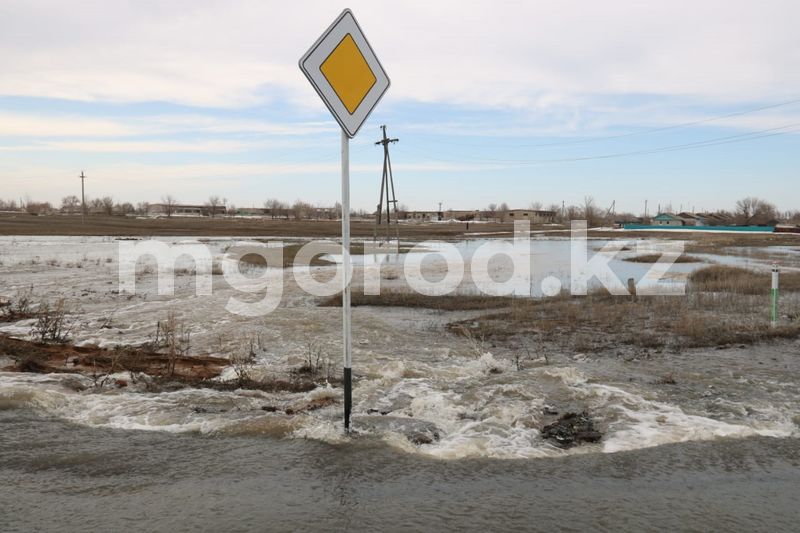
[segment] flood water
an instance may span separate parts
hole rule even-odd
[[[67,373],[41,375],[0,371],[0,531],[63,530],[115,531],[404,530],[741,530],[796,531],[800,510],[800,341],[715,349],[607,353],[591,357],[567,350],[549,353],[539,345],[511,348],[478,343],[447,332],[447,323],[476,316],[474,312],[358,307],[353,310],[354,436],[342,436],[341,389],[332,386],[299,393],[198,389],[154,392],[125,374],[126,386],[97,387],[90,377]],[[149,339],[156,322],[174,310],[191,330],[193,351],[226,356],[258,336],[253,376],[287,376],[304,362],[310,350],[318,350],[327,361],[339,362],[341,315],[300,290],[289,268],[284,273],[283,305],[267,317],[249,318],[225,312],[226,301],[240,295],[216,275],[212,295],[197,297],[192,276],[178,276],[174,296],[157,296],[155,276],[142,277],[135,296],[119,295],[114,239],[10,238],[1,241],[4,290],[7,294],[30,287],[37,299],[62,294],[81,308],[71,339],[74,344],[136,345]],[[589,411],[603,440],[563,450],[541,436],[553,412]],[[533,245],[539,274],[564,279],[569,273],[569,241],[543,240]],[[622,261],[631,249],[609,263],[619,279],[644,276],[651,265]],[[710,259],[768,269],[770,261],[762,257],[721,256]],[[436,426],[437,438],[427,444],[407,437],[419,424]],[[456,242],[458,253],[468,258],[478,246],[503,247],[502,241]],[[31,320],[2,324],[3,333],[26,337]],[[320,399],[333,400],[327,407],[297,414],[298,407]],[[704,264],[675,264],[672,273],[683,274]],[[220,256],[230,240],[215,240],[214,257]],[[589,257],[606,242],[590,241]],[[424,267],[436,275],[436,261]],[[12,361],[0,355],[0,369]],[[423,260],[410,253],[402,261]],[[525,347],[523,365],[515,359]],[[503,263],[489,265],[502,272]]]
[[[259,437],[216,437],[86,428],[36,414],[27,410],[0,410],[0,528],[4,531],[94,530],[160,531],[419,530],[567,530],[646,531],[659,530],[796,531],[800,513],[800,442],[796,439],[748,438],[677,444],[622,453],[578,455],[540,460],[501,460],[481,459],[442,461],[403,454],[367,438],[336,445],[310,440],[287,440]]]

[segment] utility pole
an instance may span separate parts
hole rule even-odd
[[[395,221],[398,243],[399,241],[399,224],[397,212],[397,202],[395,194],[391,164],[389,152],[389,145],[400,140],[396,138],[392,139],[387,137],[386,130],[386,125],[381,125],[382,139],[373,144],[383,146],[384,156],[380,198],[377,207],[376,222],[374,230],[373,241],[377,239],[378,226],[382,223],[382,216],[384,196],[385,190],[387,231],[386,236],[387,242],[390,241],[391,215],[390,209],[393,208],[395,215]]]
[[[85,224],[86,209],[85,200],[85,188],[84,184],[85,176],[83,171],[82,170],[80,177],[81,181],[82,203],[82,224],[86,225]]]
[[[644,205],[644,217],[646,220],[647,216],[647,209],[648,201],[646,198]]]

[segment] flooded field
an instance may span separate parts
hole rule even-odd
[[[0,470],[14,482],[1,489],[4,502],[14,501],[15,522],[51,527],[46,508],[68,507],[63,519],[79,524],[86,510],[76,494],[97,495],[107,512],[93,517],[94,526],[148,528],[150,518],[130,515],[135,506],[162,503],[176,530],[202,523],[224,529],[233,515],[244,530],[267,520],[279,529],[322,521],[331,529],[363,528],[390,521],[399,527],[528,528],[532,523],[577,529],[601,522],[608,529],[637,530],[691,523],[694,530],[722,524],[741,529],[784,528],[791,522],[800,474],[800,343],[795,336],[761,343],[679,349],[616,346],[584,351],[537,341],[529,345],[455,334],[451,324],[476,320],[487,311],[361,306],[353,308],[354,434],[346,438],[341,427],[341,313],[302,290],[294,277],[299,267],[276,270],[283,286],[280,307],[262,318],[237,315],[224,310],[230,298],[259,299],[264,295],[243,295],[218,274],[212,276],[212,295],[197,295],[192,261],[179,257],[174,296],[157,295],[157,269],[139,265],[135,295],[119,292],[118,241],[110,237],[0,237],[1,297],[28,291],[34,301],[64,296],[74,316],[68,342],[79,347],[139,346],[150,342],[170,312],[190,334],[189,353],[232,360],[215,381],[237,380],[236,354],[249,352],[248,379],[288,379],[312,365],[319,385],[309,390],[155,386],[148,377],[121,370],[109,377],[69,370],[69,361],[60,373],[0,372]],[[681,283],[688,274],[713,262],[767,271],[776,259],[788,273],[800,265],[793,249],[700,254],[702,262],[673,264],[664,283]],[[534,280],[519,292],[540,297],[545,277],[569,284],[570,241],[542,238],[533,241]],[[363,288],[363,268],[383,261],[382,288],[401,290],[405,282],[399,272],[408,261],[431,279],[444,275],[442,256],[411,252],[398,257],[359,256],[353,283]],[[587,413],[601,439],[568,446],[543,436],[543,428],[569,413]],[[608,263],[618,279],[644,279],[652,265],[625,260],[659,246],[649,239],[620,252]],[[161,238],[162,242],[206,244],[216,262],[237,239],[210,238]],[[36,318],[0,322],[0,333],[29,340]],[[481,239],[449,244],[465,258],[481,246],[503,248],[508,242]],[[510,260],[488,263],[492,278],[509,278]],[[453,293],[475,294],[470,271]],[[330,279],[335,266],[310,267],[316,279]],[[786,293],[786,313],[799,309],[796,294]],[[610,241],[589,240],[589,257]],[[12,366],[12,356],[0,354],[0,368]]]

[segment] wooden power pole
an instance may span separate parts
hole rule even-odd
[[[391,208],[394,209],[398,243],[399,241],[399,224],[397,210],[397,203],[393,181],[393,177],[389,152],[389,145],[400,140],[396,138],[392,139],[387,137],[386,130],[386,125],[381,125],[382,139],[376,142],[375,145],[382,145],[384,152],[383,170],[382,175],[381,190],[377,209],[373,240],[377,240],[378,227],[382,222],[382,216],[384,197],[386,202],[387,241],[390,241],[391,213]]]
[[[82,210],[82,224],[86,225],[85,224],[86,209],[85,200],[85,188],[84,184],[85,176],[83,170],[80,175],[81,183],[81,190],[82,194],[81,198],[82,202],[81,204]]]

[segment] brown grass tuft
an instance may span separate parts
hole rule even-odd
[[[768,295],[771,285],[771,272],[758,272],[744,268],[719,265],[714,265],[697,270],[690,274],[689,279],[692,290],[707,292],[725,292],[737,294]],[[800,291],[800,273],[794,272],[781,272],[780,277],[780,285],[782,291]]]
[[[433,309],[447,311],[496,309],[508,307],[515,298],[503,296],[475,295],[455,295],[429,296],[413,292],[383,289],[380,295],[366,295],[361,292],[352,292],[351,297],[351,306],[360,306],[404,307]],[[342,305],[341,293],[320,301],[319,306],[328,307],[338,307]]]
[[[639,263],[656,263],[662,258],[662,254],[655,253],[651,254],[646,254],[625,258],[623,261]],[[675,259],[673,263],[700,263],[705,262],[703,259],[693,256],[682,254]]]

